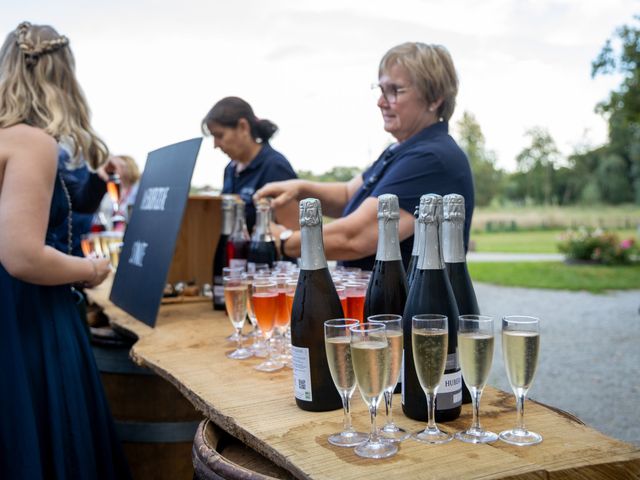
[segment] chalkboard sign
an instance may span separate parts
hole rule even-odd
[[[176,242],[188,197],[192,175],[202,138],[197,138],[167,146],[149,153],[138,191],[130,222],[125,233],[124,242],[110,297],[112,302],[139,320],[154,327],[169,269],[173,258]]]

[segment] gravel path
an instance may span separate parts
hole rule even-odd
[[[528,396],[573,413],[590,426],[615,438],[640,445],[640,290],[611,292],[606,294],[506,287],[477,283],[475,287],[481,311],[496,316],[496,332],[500,327],[500,317],[507,314],[521,314],[537,316],[541,319],[541,353],[536,377]],[[498,334],[493,368],[489,383],[509,392]],[[534,431],[536,425],[529,425]]]

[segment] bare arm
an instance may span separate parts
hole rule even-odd
[[[330,260],[352,260],[376,254],[378,236],[377,213],[377,198],[369,197],[353,212],[324,226],[323,237],[326,257]],[[400,209],[399,237],[401,241],[413,235],[414,218],[412,214]],[[286,254],[290,256],[300,256],[300,235],[297,231],[286,241]]]
[[[255,198],[273,197],[272,207],[277,211],[293,203],[297,210],[297,203],[302,199],[310,197],[320,199],[322,206],[323,214],[336,218],[340,216],[348,201],[362,184],[362,176],[358,175],[348,182],[333,182],[329,183],[308,181],[299,179],[268,183],[256,192]],[[296,227],[299,219],[295,218]],[[290,209],[289,217],[294,210]],[[287,221],[291,223],[288,217]]]
[[[109,272],[107,260],[90,260],[66,255],[45,244],[45,240],[50,206],[57,168],[57,149],[55,141],[41,131],[31,127],[20,125],[3,131],[3,141],[6,152],[4,173],[0,188],[0,262],[11,275],[26,282],[43,285],[55,285],[79,282],[86,282],[91,286],[99,284]]]

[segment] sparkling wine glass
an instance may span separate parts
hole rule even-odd
[[[223,267],[223,271],[222,273],[223,277],[239,277],[244,273],[244,269],[240,267]],[[239,337],[243,334],[238,333],[237,329],[234,329],[234,332],[230,335],[225,338],[229,342],[238,344]]]
[[[482,429],[479,419],[479,408],[482,392],[488,378],[492,363],[494,348],[494,324],[493,317],[484,315],[463,315],[459,317],[458,334],[458,344],[462,373],[466,384],[470,389],[473,405],[473,417],[472,424],[467,430],[456,433],[455,438],[468,443],[486,443],[495,441],[498,437],[496,433]]]
[[[502,320],[502,347],[504,363],[509,381],[516,398],[517,416],[517,424],[515,428],[503,431],[499,435],[499,439],[507,443],[520,446],[535,445],[542,441],[542,435],[526,430],[524,422],[524,406],[525,398],[535,375],[538,359],[540,338],[539,319],[535,317],[525,316],[505,316]]]
[[[243,340],[241,332],[244,325],[247,313],[247,298],[248,292],[246,280],[244,275],[237,276],[223,277],[225,303],[227,314],[231,322],[237,333],[237,349],[225,355],[229,358],[240,360],[248,358],[252,356],[252,352],[242,344]]]
[[[362,323],[364,315],[364,304],[367,287],[367,284],[363,282],[350,282],[343,284],[346,288],[347,302],[347,308],[348,312],[344,312],[346,317],[359,319]]]
[[[389,343],[390,355],[390,363],[389,374],[384,392],[386,415],[386,421],[384,426],[379,430],[382,437],[388,440],[401,442],[411,436],[407,431],[397,426],[393,420],[392,408],[393,394],[399,379],[401,371],[403,348],[403,339],[402,316],[393,314],[380,314],[371,316],[367,320],[371,323],[379,323],[385,325],[386,329],[385,332]]]
[[[278,370],[284,367],[284,364],[273,358],[273,353],[271,347],[270,339],[274,331],[278,292],[276,283],[266,278],[254,278],[254,282],[252,288],[253,305],[255,315],[267,345],[267,359],[259,365],[255,367],[258,371],[270,372]]]
[[[247,284],[247,315],[252,326],[252,331],[247,335],[254,340],[250,348],[254,356],[262,358],[267,357],[267,347],[262,333],[259,327],[254,311],[253,302],[252,287],[255,273],[247,273],[245,276],[245,280]]]
[[[368,437],[367,433],[357,432],[352,428],[350,402],[356,386],[356,381],[351,357],[350,336],[350,327],[360,324],[358,320],[344,318],[324,321],[324,333],[326,354],[332,379],[342,399],[344,412],[343,419],[343,430],[328,437],[328,442],[336,446],[353,447],[366,441]]]
[[[412,316],[412,337],[413,359],[418,379],[427,399],[428,423],[425,429],[412,435],[414,439],[427,444],[441,444],[451,441],[453,437],[449,433],[440,431],[435,422],[435,401],[438,389],[445,369],[448,345],[448,319],[445,315],[433,314],[423,314]]]
[[[387,383],[390,365],[389,358],[389,344],[385,332],[386,327],[382,324],[364,323],[350,327],[351,337],[351,356],[357,384],[362,397],[369,409],[371,420],[371,429],[370,434],[366,442],[358,445],[354,450],[357,455],[367,458],[385,458],[395,455],[399,449],[394,442],[385,441],[378,433],[376,422],[377,410]]]

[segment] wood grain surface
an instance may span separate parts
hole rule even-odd
[[[563,479],[611,479],[640,478],[640,448],[611,438],[582,424],[569,414],[530,401],[526,403],[525,420],[528,427],[544,436],[544,442],[534,447],[516,447],[500,442],[484,445],[470,445],[455,440],[445,445],[429,446],[410,440],[402,442],[397,456],[382,460],[368,460],[356,456],[352,449],[335,447],[327,443],[327,437],[342,428],[342,411],[318,413],[303,411],[295,406],[292,373],[288,368],[271,374],[254,370],[260,359],[237,361],[226,358],[224,354],[234,348],[225,339],[233,330],[224,313],[213,311],[208,303],[193,303],[161,306],[155,330],[134,319],[108,301],[110,286],[109,281],[89,292],[90,298],[103,307],[114,328],[140,338],[130,353],[136,363],[146,366],[176,386],[189,401],[219,426],[300,479],[450,479],[454,478]],[[514,426],[516,418],[514,396],[487,386],[482,397],[481,420],[484,428],[497,432]],[[356,429],[368,432],[370,415],[356,390],[352,403],[353,422]],[[456,420],[439,426],[452,433],[467,428],[471,422],[471,405],[464,405],[461,416]],[[411,431],[423,429],[425,425],[407,418],[402,414],[399,395],[395,395],[394,414],[396,423]]]

